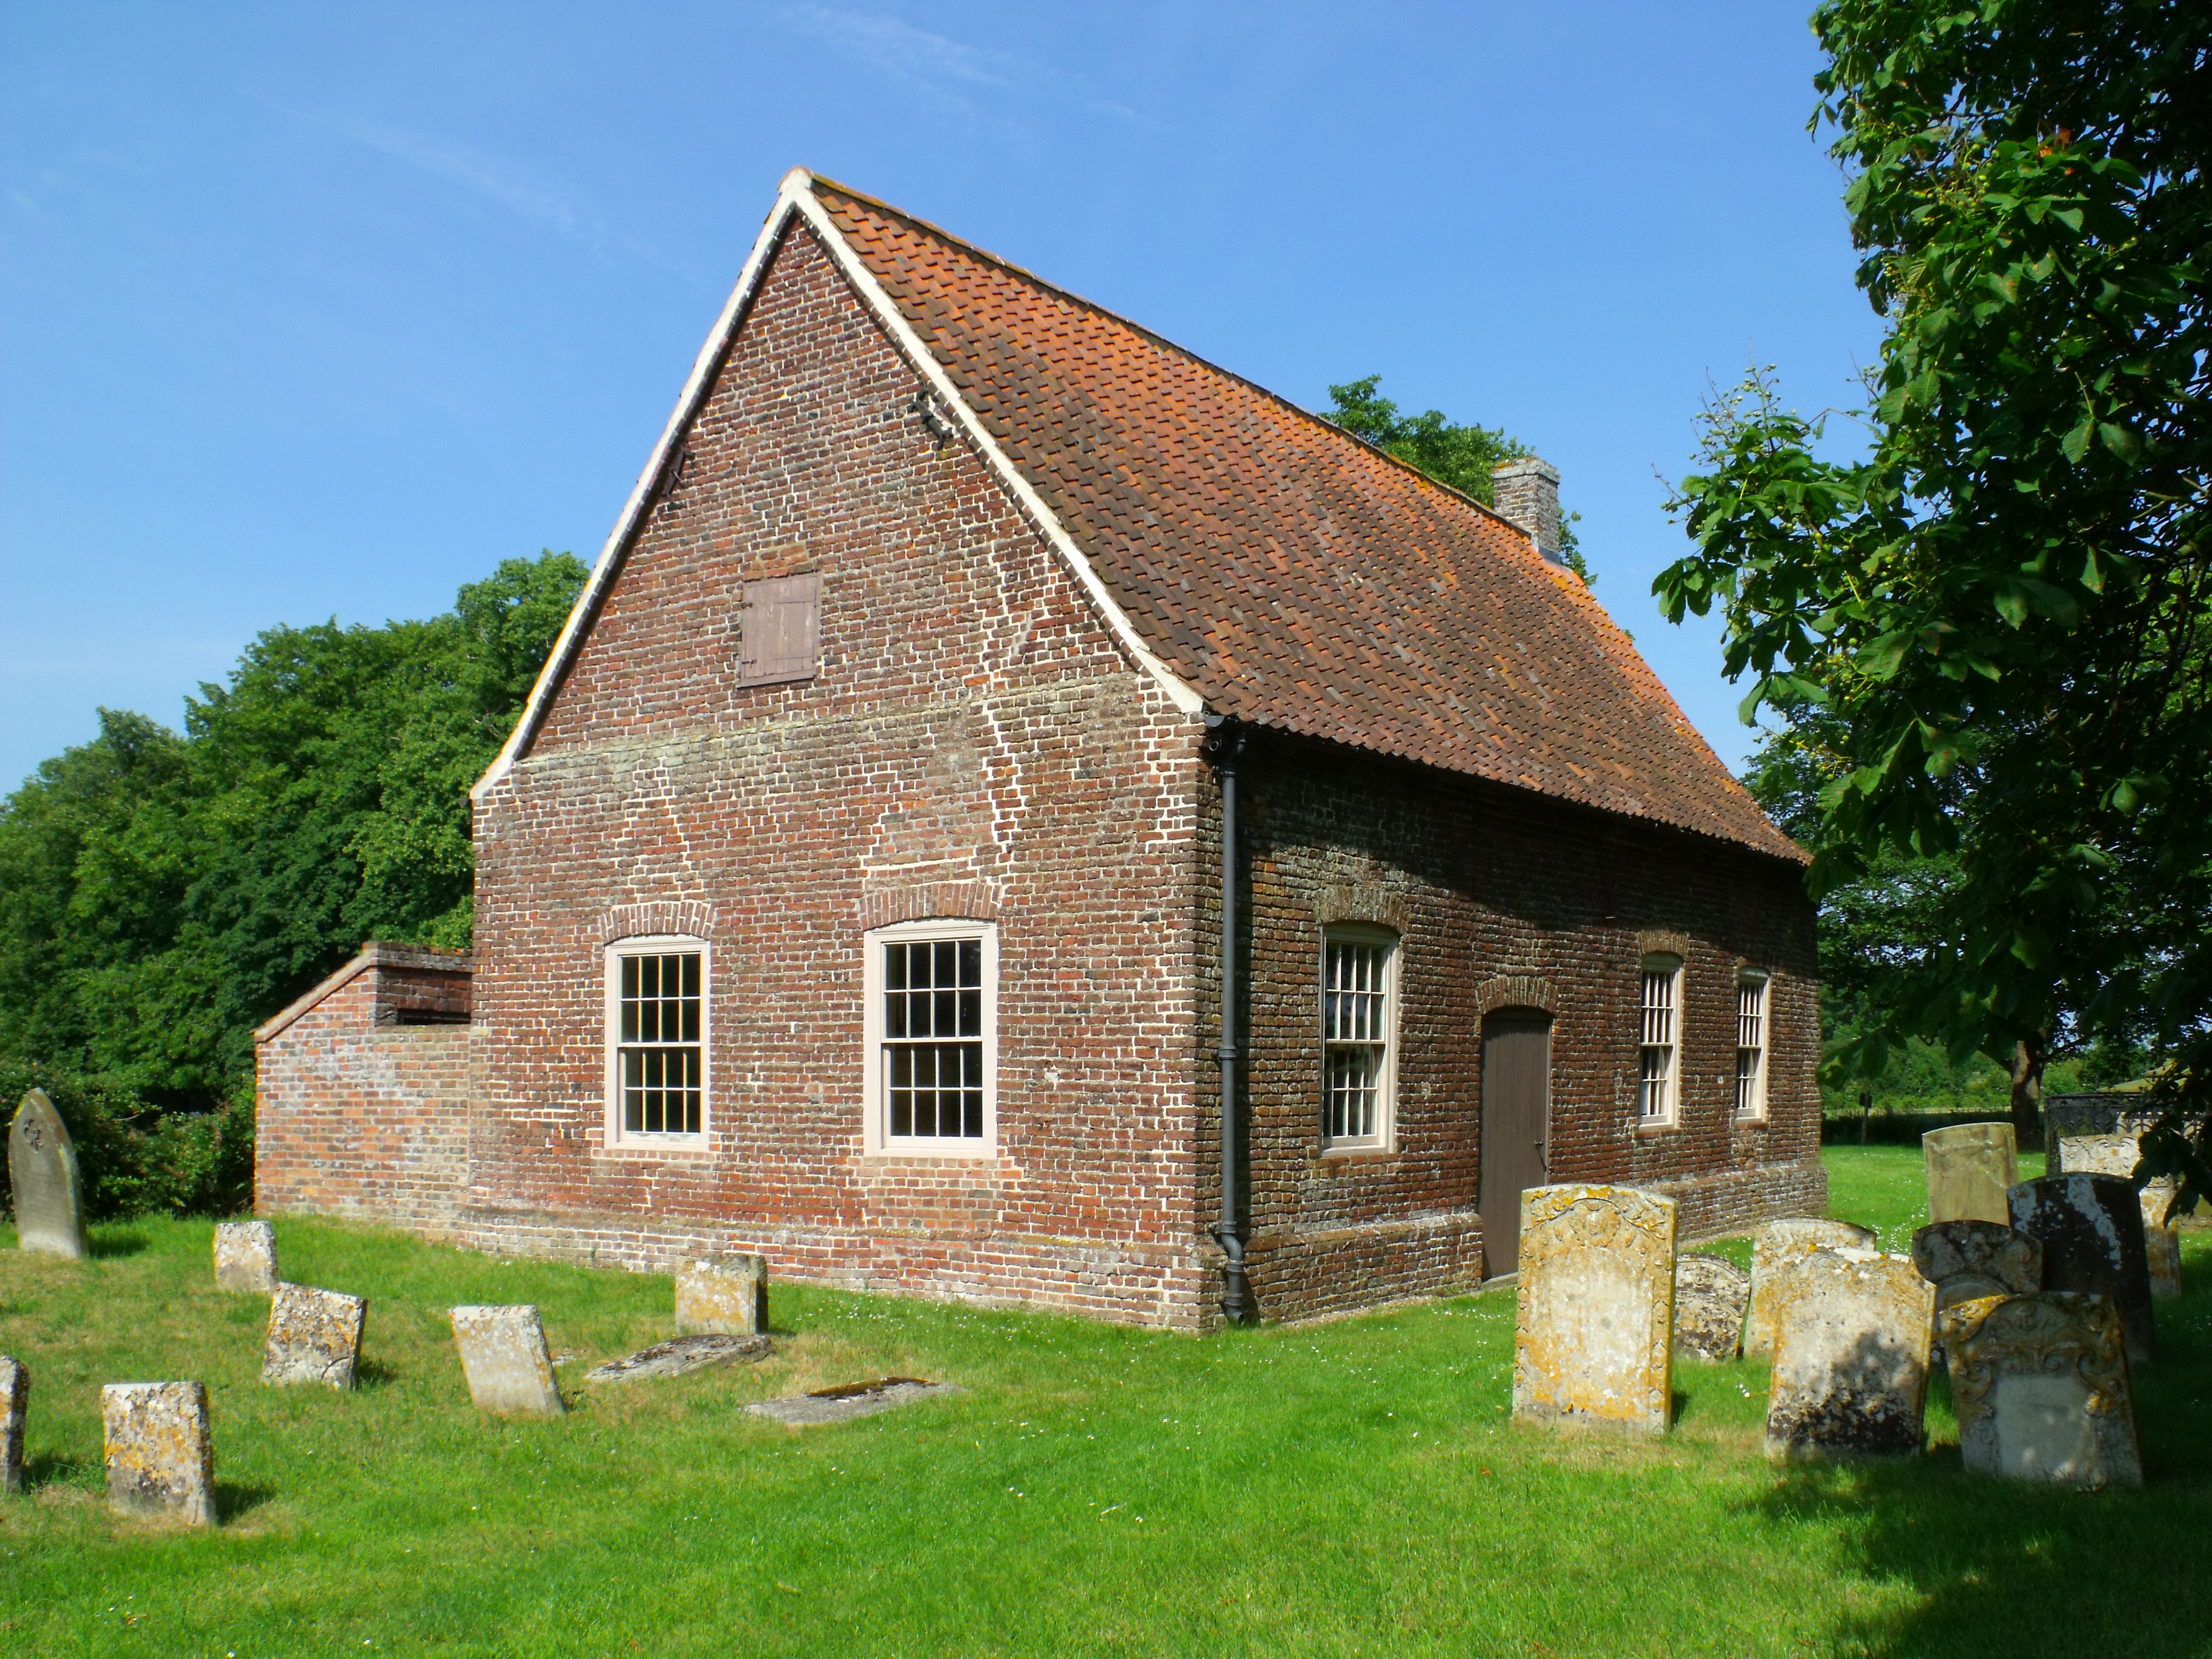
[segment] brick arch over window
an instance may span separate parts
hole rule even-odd
[[[1004,896],[1002,884],[987,880],[937,882],[874,889],[863,892],[858,906],[862,929],[871,930],[900,922],[934,919],[995,921],[1000,919]]]
[[[713,940],[718,938],[718,922],[713,906],[704,902],[694,900],[656,900],[616,907],[605,913],[599,921],[599,935],[602,944],[612,944],[629,938],[646,936],[677,936]]]
[[[1403,899],[1379,881],[1335,884],[1323,888],[1316,896],[1316,921],[1323,927],[1340,923],[1353,922],[1378,925],[1402,935],[1407,928]]]
[[[1524,975],[1494,977],[1481,982],[1476,991],[1478,1011],[1484,1015],[1506,1008],[1535,1009],[1548,1014],[1557,1014],[1557,1000],[1553,987],[1547,979]]]

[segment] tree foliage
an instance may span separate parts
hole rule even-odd
[[[1863,288],[1886,325],[1858,459],[1826,456],[1821,421],[1784,410],[1763,374],[1711,407],[1698,471],[1677,492],[1695,547],[1654,584],[1670,618],[1721,609],[1730,677],[1750,677],[1744,708],[1820,708],[1837,738],[1808,827],[1816,894],[1842,892],[1892,860],[1941,860],[1948,872],[1907,957],[1871,975],[1881,1019],[1856,1060],[1909,1032],[2020,1062],[2032,1103],[2034,1072],[2068,1029],[2153,1043],[2173,1101],[2201,1114],[2212,1090],[2212,806],[2207,793],[2208,469],[2206,264],[2212,209],[2203,167],[2212,110],[2212,50],[2196,9],[2148,0],[1830,0],[1813,19],[1825,52],[1816,121],[1833,127]]]

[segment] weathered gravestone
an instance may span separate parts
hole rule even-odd
[[[2049,1292],[1973,1299],[1939,1315],[1937,1328],[1947,1352],[1964,1466],[1977,1472],[2089,1489],[2142,1484],[2141,1465],[2123,1335],[2116,1309],[2103,1297],[2075,1292]]]
[[[2010,1122],[1961,1125],[1929,1132],[1922,1137],[1930,1222],[1978,1220],[2003,1224],[2008,1221],[2007,1192],[2018,1180],[2016,1147]]]
[[[11,1357],[0,1355],[0,1495],[17,1493],[23,1490],[26,1425],[30,1377],[27,1367]]]
[[[1529,1188],[1522,1194],[1512,1415],[1517,1422],[1578,1420],[1655,1433],[1667,1430],[1671,1409],[1673,1308],[1677,1208],[1673,1200],[1633,1188],[1601,1185],[1555,1185]]]
[[[1742,1349],[1746,1355],[1773,1352],[1775,1329],[1773,1289],[1781,1275],[1814,1250],[1824,1248],[1871,1249],[1877,1240],[1874,1230],[1854,1224],[1814,1218],[1793,1218],[1768,1222],[1754,1231],[1750,1304]]]
[[[261,1378],[265,1385],[316,1382],[343,1390],[353,1388],[368,1304],[365,1298],[320,1289],[279,1282],[273,1297]]]
[[[111,1384],[102,1388],[106,1472],[110,1507],[119,1514],[139,1519],[173,1520],[204,1527],[216,1524],[212,1443],[205,1388],[196,1381]]]
[[[2043,1251],[2040,1241],[2008,1225],[1976,1219],[1942,1222],[1919,1228],[1913,1237],[1912,1258],[1921,1274],[1936,1288],[1935,1307],[1937,1314],[1959,1303],[1990,1297],[2035,1292],[2042,1286]]]
[[[449,1311],[471,1400],[479,1409],[497,1414],[526,1416],[559,1416],[564,1410],[553,1376],[550,1353],[538,1308],[531,1305],[454,1307]]]
[[[1917,1454],[1924,1444],[1924,1405],[1935,1290],[1908,1257],[1848,1248],[1816,1249],[1781,1275],[1775,1287],[1777,1340],[1764,1449],[1773,1462],[1802,1462]]]
[[[675,1285],[675,1317],[678,1333],[751,1335],[766,1330],[768,1323],[768,1267],[764,1255],[739,1254],[709,1257],[684,1262],[677,1272]]]
[[[267,1221],[218,1223],[215,1231],[214,1261],[217,1288],[222,1291],[274,1295],[279,1285],[273,1229]]]
[[[1674,1346],[1676,1355],[1713,1363],[1731,1361],[1740,1354],[1751,1288],[1750,1275],[1723,1258],[1701,1255],[1685,1255],[1677,1261],[1674,1286]]]
[[[20,1249],[82,1260],[89,1255],[84,1224],[81,1177],[71,1137],[45,1091],[34,1087],[23,1097],[9,1127],[9,1169]]]
[[[963,1394],[967,1391],[955,1384],[929,1382],[922,1379],[895,1376],[824,1389],[804,1395],[747,1405],[746,1413],[797,1427],[836,1423],[869,1415],[927,1398]]]
[[[2151,1306],[2141,1204],[2130,1182],[2116,1176],[2073,1173],[2016,1184],[2009,1194],[2014,1227],[2039,1238],[2044,1248],[2043,1290],[2098,1293],[2111,1301],[2118,1314],[2130,1364],[2142,1365],[2156,1360],[2156,1339]]]
[[[603,1363],[585,1374],[586,1382],[622,1382],[675,1377],[699,1370],[766,1358],[771,1351],[770,1339],[763,1334],[740,1336],[721,1334],[697,1334],[659,1343],[629,1356]]]
[[[2166,1217],[2173,1195],[2171,1190],[2160,1190],[2155,1185],[2145,1188],[2139,1195],[2144,1228],[2147,1273],[2151,1296],[2163,1299],[2179,1298],[2184,1293],[2179,1229],[2166,1224]]]

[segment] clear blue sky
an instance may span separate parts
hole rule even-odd
[[[1706,377],[1731,380],[1755,353],[1807,408],[1848,401],[1875,325],[1855,289],[1835,167],[1805,131],[1816,53],[1797,4],[975,4],[106,5],[10,0],[0,29],[0,790],[94,729],[102,703],[179,720],[183,698],[270,624],[430,615],[502,557],[554,547],[595,556],[787,167],[802,163],[928,217],[1310,407],[1335,382],[1376,372],[1401,404],[1507,427],[1559,465],[1605,602],[1731,764],[1747,748],[1710,629],[1668,629],[1647,590],[1682,542],[1659,505],[1689,458]]]

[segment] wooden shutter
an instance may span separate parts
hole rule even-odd
[[[811,573],[744,583],[739,683],[753,684],[811,679],[817,672],[819,628],[819,574]]]

